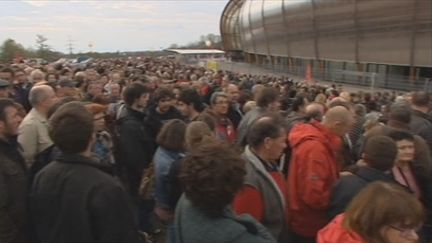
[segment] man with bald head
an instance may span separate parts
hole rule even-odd
[[[315,242],[315,238],[318,230],[324,227],[327,223],[326,213],[329,206],[331,188],[334,182],[339,178],[340,164],[338,160],[341,156],[341,137],[351,129],[354,119],[352,112],[342,106],[337,106],[330,109],[326,112],[322,122],[313,121],[295,126],[291,131],[288,138],[292,151],[291,160],[288,177],[289,204],[290,225],[293,232],[293,242],[299,243],[308,242]]]
[[[29,96],[29,101],[33,108],[30,111],[19,126],[19,130],[18,141],[21,145],[26,162],[29,167],[33,164],[35,157],[53,144],[48,133],[48,129],[47,114],[50,108],[57,102],[57,98],[53,89],[53,88],[47,85],[34,86],[30,91]]]
[[[323,118],[325,112],[325,108],[323,104],[315,102],[308,104],[305,108],[305,110],[304,114],[296,116],[286,118],[285,120],[287,132],[289,134],[292,128],[296,125],[302,123],[307,123],[312,121],[316,121],[321,122]]]
[[[305,111],[306,115],[309,119],[313,119],[318,121],[322,121],[325,112],[325,108],[323,104],[315,102],[313,102],[306,106]]]

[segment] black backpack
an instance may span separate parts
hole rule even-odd
[[[55,145],[52,145],[47,148],[41,152],[36,155],[34,162],[30,167],[29,172],[29,181],[28,179],[29,184],[29,188],[31,188],[34,179],[37,173],[40,171],[51,162],[56,158],[55,154],[56,149]]]

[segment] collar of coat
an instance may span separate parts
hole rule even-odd
[[[284,209],[286,204],[285,198],[279,187],[273,178],[265,168],[261,161],[250,149],[249,145],[245,147],[245,150],[243,154],[244,158],[246,158],[254,168],[257,172],[264,176],[271,184],[275,191],[276,191],[283,206]]]
[[[382,181],[395,182],[392,178],[389,172],[385,172],[366,166],[358,168],[358,171],[354,172],[355,175],[368,182],[378,181]]]
[[[110,169],[108,166],[104,165],[93,158],[84,156],[79,154],[62,154],[55,160],[61,163],[76,164],[85,165],[96,168],[103,171],[104,172],[109,173]]]
[[[428,114],[418,110],[413,109],[412,112],[413,115],[416,116],[420,117],[427,120],[427,121],[431,122],[431,116],[430,118]]]
[[[46,124],[48,122],[46,116],[45,116],[39,112],[36,108],[32,108],[29,113],[29,115],[30,115],[35,119],[44,124]]]
[[[410,129],[409,124],[404,123],[396,120],[389,120],[387,123],[388,126],[395,129],[400,130],[406,131],[410,131]]]

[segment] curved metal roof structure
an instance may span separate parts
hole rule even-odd
[[[230,0],[224,10],[220,21],[221,31],[225,51],[240,51],[245,53],[272,56],[290,57],[306,59],[338,61],[358,63],[370,63],[409,66],[424,67],[432,67],[432,0],[426,0]]]

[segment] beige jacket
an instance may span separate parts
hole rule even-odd
[[[46,118],[35,109],[33,108],[27,115],[19,126],[19,130],[18,141],[21,146],[23,150],[23,154],[26,161],[28,167],[32,165],[37,154],[43,151],[52,145],[53,143],[48,133],[48,122]]]

